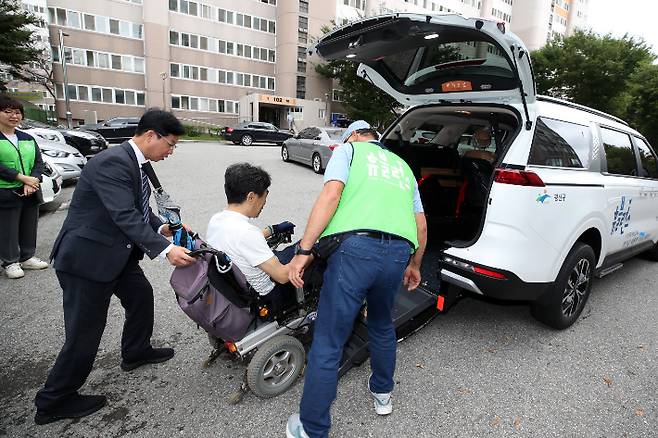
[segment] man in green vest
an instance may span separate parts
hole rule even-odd
[[[367,320],[372,373],[368,380],[368,387],[373,396],[376,414],[385,415],[392,413],[391,397],[396,356],[396,338],[393,320],[393,304],[402,283],[411,291],[420,284],[420,266],[426,242],[426,223],[415,178],[407,163],[377,141],[378,135],[367,122],[360,120],[350,124],[341,139],[344,144],[335,150],[325,172],[324,187],[313,208],[303,237],[290,264],[289,279],[297,287],[303,287],[302,275],[316,240],[320,237],[320,247],[337,246],[328,257],[314,331],[314,336],[305,374],[305,384],[299,412],[288,419],[287,434],[289,438],[326,437],[330,428],[330,407],[336,395],[338,370],[343,348],[353,328],[354,321],[363,303],[367,300]]]

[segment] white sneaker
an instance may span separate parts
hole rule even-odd
[[[12,279],[16,279],[24,277],[24,272],[21,268],[20,264],[18,263],[14,263],[5,267],[5,273],[8,278]]]
[[[370,391],[373,397],[375,410],[378,415],[388,415],[392,413],[392,404],[391,393],[375,393]],[[373,375],[371,373],[367,381],[368,390],[370,390],[370,379]]]
[[[304,430],[299,415],[299,413],[295,413],[290,416],[287,423],[286,428],[286,438],[309,438],[307,434]]]
[[[23,269],[30,270],[38,270],[45,269],[49,267],[48,263],[36,257],[31,257],[31,258],[25,261],[20,263],[20,265]]]

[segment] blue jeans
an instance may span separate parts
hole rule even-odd
[[[393,319],[393,307],[410,255],[410,245],[405,241],[354,235],[346,239],[329,259],[320,298],[313,340],[306,369],[304,389],[300,407],[300,416],[305,431],[311,438],[327,436],[331,424],[330,407],[336,396],[338,370],[344,346],[352,331],[355,319],[366,298],[368,307],[367,319],[372,375],[369,388],[375,393],[387,393],[392,391],[396,356],[396,337]]]

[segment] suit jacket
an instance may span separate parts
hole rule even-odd
[[[117,279],[131,256],[140,258],[145,254],[152,259],[158,256],[170,243],[165,237],[157,233],[157,229],[163,222],[149,209],[150,223],[143,223],[141,195],[142,189],[141,171],[134,152],[127,141],[120,145],[106,150],[91,159],[85,167],[76,186],[65,221],[55,242],[51,255],[56,270],[65,272],[94,281],[107,282]]]

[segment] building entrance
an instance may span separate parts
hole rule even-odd
[[[258,120],[264,122],[270,123],[274,125],[279,128],[283,126],[280,124],[286,120],[285,111],[286,113],[286,108],[282,108],[281,106],[269,105],[261,103],[259,106]]]

